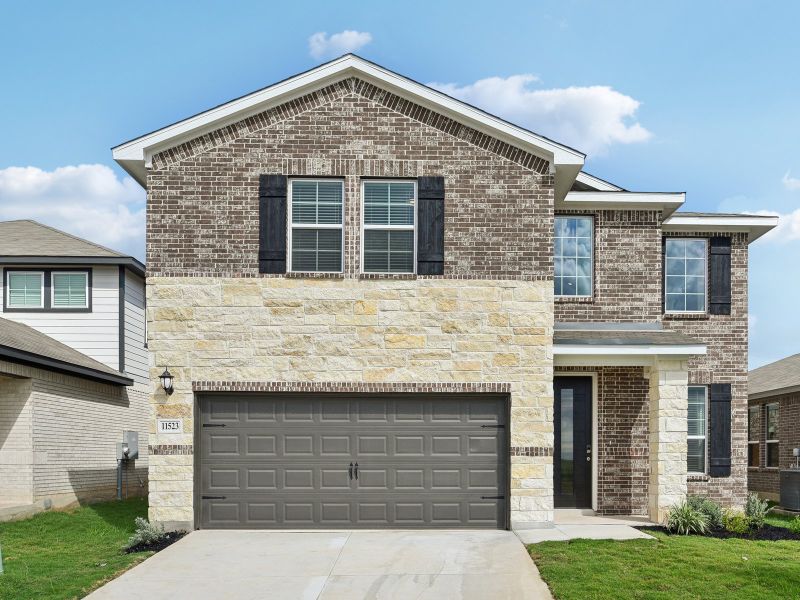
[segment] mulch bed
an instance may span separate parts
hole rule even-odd
[[[124,553],[133,553],[147,551],[157,552],[176,542],[188,533],[185,531],[178,531],[176,532],[168,532],[158,540],[150,544],[138,544],[126,549]]]
[[[713,529],[701,537],[710,537],[720,539],[742,539],[766,541],[800,540],[800,533],[795,533],[787,528],[774,526],[766,523],[762,528],[750,532],[745,534],[732,533],[724,529]],[[679,535],[669,532],[664,526],[644,526],[635,528],[646,532],[651,531],[663,533],[667,535]],[[692,535],[700,535],[698,534],[689,534]]]

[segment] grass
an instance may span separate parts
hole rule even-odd
[[[42,513],[23,521],[0,523],[0,543],[2,547],[4,574],[0,576],[0,598],[47,600],[51,599],[80,598],[117,574],[147,557],[152,553],[123,554],[122,547],[134,530],[134,517],[147,515],[147,500],[138,498],[117,502],[109,502],[82,507],[72,511]]]
[[[620,600],[631,599],[759,599],[800,598],[800,541],[754,541],[735,539],[722,540],[697,536],[670,536],[654,532],[655,540],[612,541],[608,540],[575,540],[568,542],[546,542],[528,546],[529,552],[557,600],[614,598]],[[776,525],[780,524],[771,516],[769,521]]]

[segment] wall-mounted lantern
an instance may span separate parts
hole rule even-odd
[[[167,395],[171,395],[173,393],[174,389],[173,385],[174,381],[174,377],[170,373],[166,367],[165,370],[160,377],[162,387]]]

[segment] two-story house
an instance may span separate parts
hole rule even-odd
[[[172,429],[152,435],[150,451],[150,518],[171,527],[311,528],[449,527],[524,528],[549,526],[560,508],[647,516],[658,521],[689,492],[711,495],[727,505],[740,505],[746,495],[747,245],[775,224],[775,218],[678,213],[684,194],[630,192],[582,172],[585,154],[526,130],[355,56],[349,55],[116,147],[112,156],[147,190],[148,324],[154,418],[173,422]],[[169,395],[157,380],[166,367],[175,378]]]
[[[2,289],[0,324],[0,518],[73,503],[115,497],[118,488],[117,447],[125,430],[138,432],[142,452],[138,460],[123,464],[122,482],[127,495],[141,495],[147,492],[146,446],[150,420],[148,357],[145,345],[144,266],[134,258],[30,220],[0,222],[0,270]]]

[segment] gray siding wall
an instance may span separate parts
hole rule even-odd
[[[145,280],[126,269],[125,274],[124,319],[124,356],[125,372],[132,377],[137,383],[148,384],[149,370],[147,349],[145,345],[146,341],[145,320]]]
[[[32,423],[31,380],[0,376],[0,506],[4,504],[26,504],[32,502],[33,464]]]

